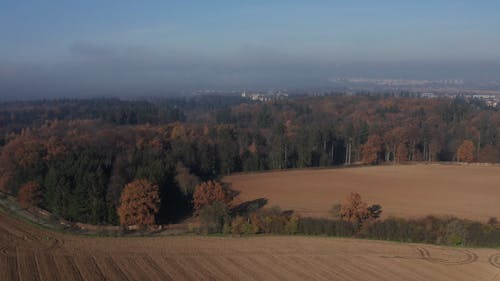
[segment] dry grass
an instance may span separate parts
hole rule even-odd
[[[360,193],[364,200],[372,204],[382,204],[385,216],[419,217],[431,214],[442,215],[452,215],[462,218],[485,221],[492,217],[500,217],[500,166],[423,165],[417,165],[380,166],[340,169],[304,170],[236,175],[225,177],[225,181],[232,183],[234,189],[242,191],[239,200],[244,201],[260,198],[265,198],[269,200],[268,205],[278,205],[284,209],[293,209],[306,216],[328,216],[328,211],[334,203],[340,203],[352,191]]]

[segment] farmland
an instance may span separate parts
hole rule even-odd
[[[433,164],[429,165],[421,164],[419,165],[399,165],[377,166],[343,169],[298,170],[236,175],[225,177],[225,181],[231,183],[233,188],[241,192],[239,199],[245,201],[261,198],[267,198],[269,206],[277,205],[286,210],[290,209],[298,212],[304,216],[323,217],[329,216],[329,211],[334,203],[341,203],[350,192],[359,192],[365,201],[383,206],[383,216],[419,217],[429,215],[452,215],[461,218],[485,221],[492,217],[500,217],[500,205],[497,200],[500,196],[500,166],[452,165]]]
[[[0,211],[0,280],[369,280],[475,280],[500,281],[500,251],[495,249],[457,248],[418,244],[339,238],[303,236],[213,236],[92,237],[63,234],[21,222]],[[340,202],[351,190],[361,193],[366,201],[382,204],[385,216],[415,217],[430,214],[450,214],[466,218],[482,220],[498,215],[500,206],[494,203],[500,194],[497,186],[499,170],[498,166],[452,165],[397,165],[338,169],[304,170],[233,175],[223,179],[241,192],[236,199],[242,201],[263,198],[269,199],[268,206],[276,205],[307,215],[318,217],[328,216],[328,210],[333,202]]]
[[[131,238],[95,238],[64,235],[43,230],[20,222],[0,213],[0,280],[313,280],[468,280],[499,280],[500,266],[500,250],[448,248],[434,246],[361,240],[295,236],[291,237],[275,236],[232,238],[234,237],[153,237]]]

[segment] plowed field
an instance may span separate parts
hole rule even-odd
[[[245,201],[261,198],[268,198],[268,205],[277,205],[284,209],[291,209],[297,211],[303,215],[319,217],[329,215],[328,211],[334,203],[340,203],[347,197],[350,192],[359,192],[364,200],[371,204],[379,204],[383,206],[383,216],[419,217],[432,214],[437,215],[450,215],[468,219],[485,221],[492,217],[500,217],[500,166],[448,165],[432,164],[434,165],[408,165],[380,166],[338,169],[302,170],[235,175],[226,177],[224,181],[232,183],[234,189],[242,191],[238,199]]]
[[[323,238],[319,237],[273,236],[237,238],[205,237],[106,238],[92,238],[64,235],[39,229],[13,219],[0,212],[0,280],[210,280],[362,280],[366,281],[385,280],[412,280],[485,281],[500,280],[500,250],[445,248],[425,245],[405,244],[360,240]]]

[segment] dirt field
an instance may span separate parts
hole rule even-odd
[[[341,169],[303,170],[227,176],[224,180],[233,184],[233,188],[241,191],[240,200],[245,201],[260,198],[265,198],[269,200],[268,205],[277,205],[285,209],[293,209],[307,216],[328,216],[328,211],[335,202],[339,203],[352,191],[360,193],[365,201],[371,204],[382,204],[384,216],[392,215],[408,217],[417,217],[431,214],[446,215],[454,215],[458,217],[485,221],[491,217],[500,217],[500,166],[423,165],[378,166]]]
[[[236,238],[198,237],[116,238],[89,238],[63,235],[41,230],[17,221],[0,212],[0,280],[210,280],[362,280],[366,281],[385,280],[403,280],[500,281],[500,250],[446,248],[424,245],[313,237],[258,237]]]

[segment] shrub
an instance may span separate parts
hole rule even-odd
[[[227,235],[231,233],[231,226],[229,222],[225,222],[222,229],[222,233],[223,235]]]
[[[498,225],[496,226],[480,225],[479,229],[476,229],[476,233],[473,232],[473,225],[467,226],[467,245],[490,247],[496,247],[500,246],[500,228]]]
[[[253,226],[253,225],[249,223],[248,219],[245,218],[240,216],[238,216],[232,221],[231,226],[231,230],[232,234],[238,234],[236,235],[247,234],[253,234],[257,233],[258,229]]]
[[[322,235],[342,237],[349,237],[355,234],[355,230],[354,226],[351,222],[340,220],[335,220],[316,218],[299,218],[297,233],[309,235]]]
[[[323,227],[324,223],[319,221],[320,219],[307,218],[303,218],[299,221],[298,228],[298,232],[307,235],[315,235],[324,234]],[[322,229],[317,229],[320,228]]]
[[[450,217],[441,217],[427,216],[427,217],[416,219],[409,219],[390,217],[383,220],[372,220],[366,221],[360,229],[355,228],[357,224],[342,220],[335,220],[315,218],[299,218],[298,227],[297,233],[308,235],[324,235],[342,237],[357,237],[382,240],[450,245],[494,247],[500,246],[500,226],[468,221]]]
[[[339,219],[341,216],[341,211],[342,205],[340,203],[336,203],[331,207],[330,212],[331,216],[335,219]]]
[[[201,229],[205,234],[212,233],[221,233],[225,224],[228,224],[230,219],[227,206],[223,202],[216,201],[211,204],[206,205],[202,207],[199,211],[199,216],[201,224]]]
[[[194,233],[197,229],[196,225],[192,223],[189,223],[188,226],[188,232],[190,233]]]
[[[247,222],[243,217],[239,216],[238,216],[232,220],[231,225],[231,233],[234,234],[238,234],[240,235],[244,233],[244,224],[248,223]]]
[[[260,210],[256,212],[252,213],[250,217],[251,223],[258,232],[280,234],[285,234],[285,226],[288,221],[288,217],[282,212],[280,208],[275,207],[268,209]]]
[[[285,225],[285,232],[292,235],[296,234],[298,229],[298,225],[300,218],[298,215],[295,214],[291,216],[288,221]]]
[[[459,246],[459,245],[464,246],[466,242],[467,231],[466,230],[463,224],[458,220],[453,220],[447,224],[446,229],[445,243],[448,245]]]
[[[333,222],[333,235],[340,237],[348,237],[354,235],[356,230],[355,226],[352,223],[340,220],[338,220]]]
[[[397,218],[391,217],[381,221],[373,221],[364,225],[361,230],[359,234],[360,237],[379,239],[379,240],[404,241],[410,242],[411,238],[409,237],[409,233],[414,231],[410,229],[407,219]]]
[[[247,222],[245,223],[244,234],[256,234],[258,233],[258,229],[254,227],[251,223]]]

